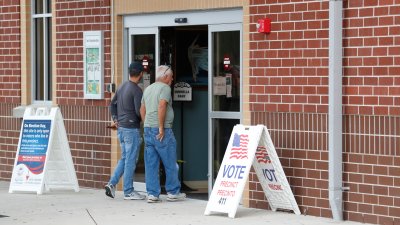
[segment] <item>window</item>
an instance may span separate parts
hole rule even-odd
[[[52,53],[51,55],[52,50],[51,27],[52,29],[51,15],[51,0],[32,0],[32,11],[33,26],[32,33],[33,41],[32,52],[33,78],[32,82],[33,88],[33,101],[51,101],[52,99]]]

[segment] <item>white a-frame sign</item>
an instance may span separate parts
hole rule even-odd
[[[9,194],[18,191],[36,192],[38,194],[42,194],[44,190],[48,191],[51,189],[72,189],[78,192],[79,187],[73,163],[66,132],[60,110],[56,107],[50,108],[38,108],[36,109],[29,107],[25,111],[22,124],[18,147],[13,170],[9,190]]]
[[[221,165],[204,214],[209,215],[213,212],[217,212],[228,213],[229,217],[234,219],[252,164],[272,210],[282,209],[291,210],[297,215],[301,214],[280,162],[276,152],[267,128],[263,125],[251,126],[236,125],[233,130]]]

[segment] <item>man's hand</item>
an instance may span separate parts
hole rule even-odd
[[[158,112],[159,128],[159,134],[156,136],[159,141],[160,139],[160,143],[164,137],[164,124],[166,115],[167,107],[168,102],[166,100],[162,99],[159,102],[158,108]]]
[[[163,128],[159,128],[159,133],[156,137],[158,141],[159,139],[160,143],[164,137],[164,129]]]
[[[118,121],[114,121],[112,125],[108,125],[107,128],[109,128],[113,130],[117,130],[119,123],[118,125]]]

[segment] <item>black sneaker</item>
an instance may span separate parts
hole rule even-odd
[[[110,197],[113,198],[115,197],[115,186],[109,183],[109,185],[108,183],[105,187],[105,194]]]

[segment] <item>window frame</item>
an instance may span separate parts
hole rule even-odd
[[[51,0],[43,0],[38,3],[42,3],[43,13],[35,14],[35,11],[37,0],[31,0],[31,22],[32,26],[31,33],[31,72],[32,70],[31,76],[32,80],[31,85],[31,92],[32,104],[40,104],[51,105],[53,97],[52,94],[52,56],[52,48],[51,50],[52,42],[52,21],[51,4]],[[42,45],[43,51],[43,63],[41,66],[45,69],[43,70],[44,74],[43,79],[43,94],[42,92],[43,98],[38,100],[37,91],[37,84],[39,76],[37,70],[37,61],[36,26],[36,22],[38,19],[42,19],[43,31],[43,41]]]

